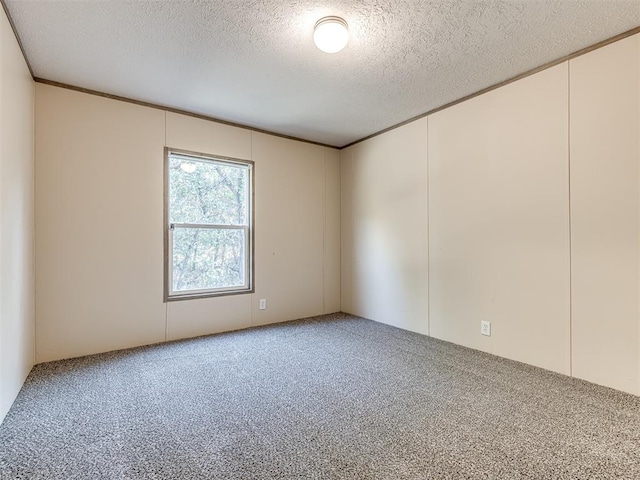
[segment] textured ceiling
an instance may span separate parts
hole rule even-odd
[[[318,142],[341,146],[640,25],[640,0],[360,0],[99,1],[5,0],[36,77],[189,111]],[[326,15],[341,15],[350,25],[351,41],[342,52],[332,55],[321,53],[312,42],[314,22]]]

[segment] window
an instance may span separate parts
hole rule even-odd
[[[165,148],[165,299],[170,300],[240,293],[249,293],[253,291],[253,162],[210,156]]]

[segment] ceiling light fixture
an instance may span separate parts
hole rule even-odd
[[[340,51],[345,47],[349,40],[348,26],[345,20],[339,17],[329,16],[320,19],[315,25],[314,34],[314,42],[319,49],[326,53],[336,53]]]

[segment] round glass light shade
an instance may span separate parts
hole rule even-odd
[[[349,41],[349,36],[347,23],[341,18],[332,16],[320,19],[315,26],[314,37],[314,41],[317,47],[322,51],[328,53],[336,53],[343,49]]]

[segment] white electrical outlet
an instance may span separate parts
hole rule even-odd
[[[267,306],[266,301],[266,299],[260,299],[259,302],[259,309],[262,310],[266,310]]]
[[[487,336],[491,336],[491,323],[486,321],[481,321],[481,334]]]

